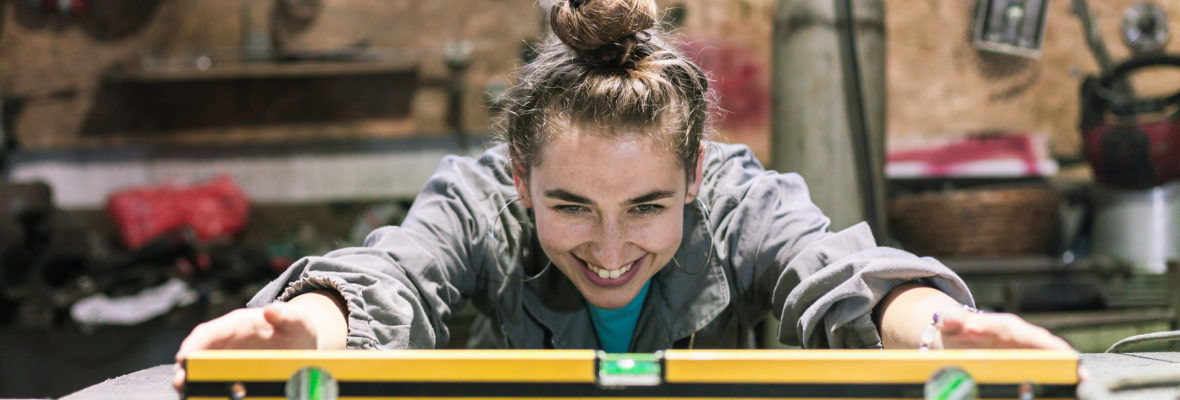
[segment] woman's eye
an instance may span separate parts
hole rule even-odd
[[[655,204],[642,204],[637,206],[633,210],[637,213],[643,215],[649,215],[657,213],[665,208],[661,205]]]
[[[572,215],[576,215],[585,212],[586,210],[585,206],[572,205],[559,205],[552,207],[557,211],[561,213]]]

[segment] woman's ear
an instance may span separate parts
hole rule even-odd
[[[514,185],[518,193],[519,203],[526,208],[532,208],[532,204],[527,182],[527,174],[524,168],[513,162],[513,179]]]
[[[688,204],[692,203],[699,193],[700,188],[703,176],[703,169],[706,146],[702,141],[698,150],[698,158],[693,180],[689,184],[686,193],[685,203]]]

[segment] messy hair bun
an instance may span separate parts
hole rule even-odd
[[[634,55],[635,46],[640,43],[645,35],[640,34],[656,25],[658,14],[658,8],[654,0],[556,0],[549,12],[551,29],[560,40],[584,58],[596,62],[611,62],[621,64],[628,62]]]
[[[707,75],[664,37],[665,33],[657,23],[658,8],[653,0],[554,0],[549,7],[552,34],[533,48],[537,55],[518,71],[517,82],[498,99],[503,107],[495,127],[497,137],[507,143],[514,174],[528,175],[531,168],[539,165],[541,151],[550,139],[561,132],[572,132],[583,126],[604,127],[608,129],[593,131],[605,135],[639,134],[653,139],[666,147],[685,169],[687,179],[694,179],[702,141],[709,129],[708,112],[710,100]]]

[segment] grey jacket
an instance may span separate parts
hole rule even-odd
[[[736,348],[753,346],[752,328],[771,310],[781,318],[777,338],[783,343],[811,348],[880,348],[881,337],[871,315],[876,303],[898,284],[919,280],[968,305],[973,301],[964,283],[940,262],[895,249],[876,246],[868,226],[863,223],[834,234],[828,230],[829,221],[811,201],[801,176],[764,170],[746,146],[708,143],[700,196],[708,211],[697,205],[685,208],[683,243],[675,256],[680,266],[668,265],[654,276],[629,351],[648,352],[691,344],[696,348]],[[527,282],[547,264],[526,209],[518,204],[503,146],[497,146],[478,158],[446,157],[422,190],[402,225],[379,228],[368,236],[363,247],[349,248],[299,260],[251,300],[252,308],[320,288],[338,291],[347,303],[348,348],[435,348],[445,346],[450,336],[445,321],[468,300],[481,312],[468,346],[502,348],[599,348],[584,298],[556,267]]]

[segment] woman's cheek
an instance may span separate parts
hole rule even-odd
[[[665,251],[672,247],[678,246],[680,238],[682,235],[682,220],[671,213],[667,213],[644,223],[636,224],[636,228],[632,233],[635,243],[647,248],[650,251]]]
[[[546,216],[537,215],[537,223],[538,235],[545,246],[557,251],[569,251],[586,241],[587,222],[583,219],[573,216],[567,216],[555,211],[546,211]]]

